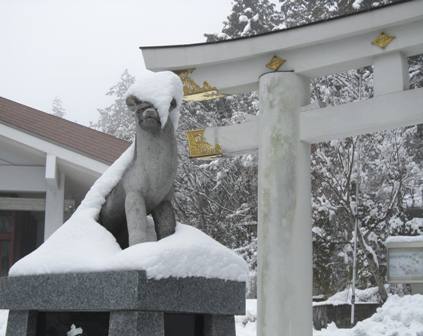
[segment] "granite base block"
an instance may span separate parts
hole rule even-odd
[[[108,311],[129,310],[196,313],[202,314],[241,315],[245,313],[245,282],[239,282],[197,277],[183,278],[148,279],[144,271],[124,271],[118,272],[51,274],[10,277],[0,277],[0,309],[47,311]]]
[[[230,315],[205,315],[204,320],[204,336],[236,336],[235,323],[234,316]]]
[[[45,336],[37,334],[37,320],[39,329],[45,325],[39,321],[56,321],[54,317],[65,315],[83,315],[79,320],[82,327],[91,328],[91,320],[85,317],[89,314],[106,314],[105,328],[110,336],[179,336],[181,331],[187,335],[216,336],[235,336],[234,315],[241,315],[245,313],[245,283],[241,282],[194,277],[186,278],[148,279],[144,271],[123,271],[115,272],[54,274],[0,278],[0,309],[10,309],[6,336]]]
[[[124,311],[120,312],[114,312],[110,314],[109,336],[123,336],[121,335],[130,336],[164,336],[164,313],[152,312]]]

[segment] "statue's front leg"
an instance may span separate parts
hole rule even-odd
[[[167,237],[175,232],[176,222],[173,208],[171,202],[166,200],[160,203],[152,212],[153,219],[154,219],[156,235],[158,240]]]
[[[143,196],[138,192],[127,192],[125,199],[125,210],[127,222],[128,236],[129,246],[148,241],[147,234],[147,223],[145,201]]]

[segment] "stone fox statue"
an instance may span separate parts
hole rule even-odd
[[[107,197],[100,211],[99,222],[114,235],[122,249],[148,240],[147,235],[147,215],[151,214],[154,221],[156,234],[158,240],[174,233],[176,224],[173,208],[171,202],[173,195],[173,187],[177,165],[177,147],[174,129],[170,116],[177,104],[174,98],[169,107],[169,115],[166,124],[162,127],[158,111],[151,103],[141,100],[131,94],[126,100],[127,107],[135,113],[136,127],[135,152],[134,157],[119,182]]]

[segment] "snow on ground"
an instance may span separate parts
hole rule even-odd
[[[256,336],[256,327],[257,305],[257,299],[246,299],[246,315],[240,316],[235,316],[236,330],[236,336]]]
[[[6,334],[7,321],[8,315],[9,310],[0,310],[0,336],[5,336]]]
[[[423,295],[409,295],[402,297],[395,295],[389,297],[386,303],[370,318],[360,322],[352,329],[338,329],[334,323],[331,323],[328,328],[317,331],[313,330],[313,336],[423,336]],[[256,336],[256,332],[257,300],[251,299],[246,301],[246,316],[235,316],[236,328],[236,336]],[[8,310],[0,310],[0,336],[4,336],[6,331],[7,314]]]
[[[318,331],[314,330],[313,336],[423,336],[423,295],[409,295],[401,297],[394,295],[389,297],[385,304],[379,308],[373,316],[363,321],[357,323],[355,327],[351,329],[338,329],[333,322],[325,329]],[[247,300],[247,314],[244,316],[236,316],[236,324],[237,336],[256,336],[256,300]]]
[[[163,128],[169,116],[169,107],[172,99],[175,99],[177,103],[177,109],[171,112],[170,116],[175,130],[177,129],[179,116],[179,107],[181,106],[183,94],[182,83],[179,77],[174,73],[170,71],[154,72],[146,70],[141,74],[139,78],[128,90],[128,96],[133,95],[142,100],[148,101],[156,107],[159,113],[162,126]]]
[[[317,302],[313,302],[313,306],[324,305],[328,304],[337,305],[345,304],[351,302],[352,293],[352,289],[348,288],[335,294],[327,299],[326,301]],[[365,289],[355,289],[356,299],[357,303],[379,303],[378,287],[372,287]]]
[[[355,327],[351,329],[338,329],[333,323],[326,329],[314,332],[314,336],[423,336],[423,295],[408,295],[401,297],[394,295],[389,297],[383,306],[379,308],[373,316],[363,321],[357,323]]]
[[[105,172],[94,184],[70,219],[66,222],[36,250],[13,265],[9,273],[10,276],[52,273],[106,271],[107,270],[145,270],[149,278],[181,277],[198,276],[238,281],[246,281],[248,276],[248,265],[240,256],[195,228],[181,224],[176,226],[176,233],[159,241],[155,241],[154,226],[150,217],[149,229],[150,241],[132,246],[122,251],[112,234],[104,228],[96,221],[106,197],[118,182],[134,156],[134,145],[131,145]],[[182,97],[182,89],[180,79],[172,73],[163,72],[161,73],[147,73],[141,82],[137,82],[130,90],[129,94],[133,94],[154,104],[161,112],[161,117],[167,117],[167,109],[172,98],[176,97],[179,105]],[[161,89],[165,94],[158,93]]]

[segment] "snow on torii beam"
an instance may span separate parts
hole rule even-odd
[[[357,68],[372,64],[375,58],[388,52],[400,51],[405,57],[423,53],[423,1],[415,0],[341,18],[309,25],[252,37],[213,43],[203,43],[187,45],[148,47],[141,47],[146,67],[153,71],[194,69],[190,77],[201,86],[204,80],[224,93],[235,93],[257,88],[258,77],[269,70],[265,66],[275,54],[287,61],[281,69],[293,69],[297,73],[311,78]],[[385,49],[372,45],[371,41],[382,32],[395,36],[394,41]]]
[[[415,125],[423,122],[423,88],[391,93],[383,95],[364,101],[322,108],[305,107],[300,113],[299,122],[300,140],[309,143],[316,143],[368,133],[378,132],[383,130]],[[212,145],[219,144],[226,155],[236,155],[256,151],[258,147],[258,121],[256,116],[247,122],[235,125],[207,128],[204,135],[207,142]]]

